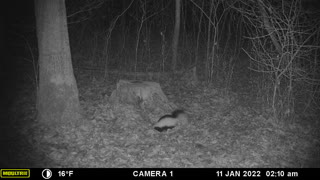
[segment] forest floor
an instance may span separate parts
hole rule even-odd
[[[25,86],[17,87],[8,114],[5,126],[1,125],[1,145],[6,145],[1,147],[0,166],[11,168],[28,167],[148,167],[246,167],[320,167],[320,156],[319,127],[314,124],[297,121],[285,124],[275,123],[271,116],[260,111],[256,103],[251,103],[250,92],[248,86],[244,84],[245,78],[236,80],[242,88],[233,87],[234,91],[227,91],[201,82],[197,87],[189,87],[183,82],[160,80],[160,85],[170,101],[185,110],[189,117],[189,123],[186,128],[180,129],[172,133],[160,133],[154,130],[151,123],[133,106],[123,105],[116,111],[111,110],[108,97],[115,88],[118,80],[127,77],[110,75],[107,81],[99,78],[99,74],[94,74],[86,72],[76,72],[81,104],[87,123],[79,127],[71,125],[52,130],[41,126],[36,122],[35,89],[29,78],[24,76],[18,80]],[[119,119],[138,122],[133,126],[120,126],[116,123]]]

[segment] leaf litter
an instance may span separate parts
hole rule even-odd
[[[32,120],[28,125],[19,130],[19,135],[25,139],[21,144],[21,149],[17,148],[12,151],[19,154],[24,163],[19,162],[21,166],[36,167],[103,167],[108,168],[121,167],[226,167],[315,167],[320,164],[309,163],[319,155],[319,140],[315,139],[318,132],[312,126],[302,127],[298,124],[292,124],[288,127],[275,125],[270,117],[265,117],[249,107],[245,107],[238,103],[238,98],[236,93],[225,94],[220,89],[210,86],[202,85],[196,88],[184,87],[183,83],[162,82],[164,92],[168,95],[170,101],[185,109],[189,116],[189,124],[186,128],[170,133],[158,133],[152,129],[152,125],[135,107],[124,105],[119,106],[116,111],[110,107],[107,96],[113,90],[116,79],[112,81],[95,80],[91,83],[86,84],[84,80],[79,82],[79,88],[81,103],[87,122],[80,126],[72,125],[62,126],[57,129],[52,129],[42,126],[35,121],[35,112],[28,103],[26,110],[30,113],[23,118]],[[19,161],[13,160],[7,164],[13,164]],[[27,105],[20,102],[21,106]]]

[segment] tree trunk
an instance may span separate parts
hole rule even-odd
[[[176,70],[177,60],[177,50],[179,38],[180,24],[181,5],[181,0],[176,0],[176,4],[175,19],[175,24],[173,40],[172,49],[173,49],[172,66],[172,70],[174,71]]]
[[[37,96],[38,110],[38,120],[47,125],[55,125],[59,126],[62,123],[74,122],[80,119],[80,108],[77,85],[73,72],[70,50],[66,16],[65,0],[35,0],[35,8],[39,56],[39,91]]]
[[[263,2],[260,0],[258,0],[258,6],[259,6],[262,17],[262,18],[265,28],[269,35],[276,49],[279,54],[283,54],[282,53],[281,47],[278,41],[273,32],[274,28],[268,18],[268,15],[263,5]]]

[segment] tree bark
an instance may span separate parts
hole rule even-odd
[[[263,2],[260,0],[258,0],[258,4],[262,17],[262,18],[265,28],[269,35],[276,49],[279,54],[282,54],[282,50],[280,45],[278,41],[273,32],[274,27],[272,25],[268,18],[267,12],[266,11],[263,5]]]
[[[172,49],[173,49],[172,66],[172,70],[174,71],[176,70],[177,60],[177,50],[179,38],[180,26],[181,17],[180,19],[181,11],[181,0],[176,0],[175,19],[175,23],[173,39]]]
[[[35,10],[37,29],[38,46],[39,56],[39,91],[37,96],[38,118],[39,121],[47,125],[58,125],[64,123],[74,122],[80,119],[80,108],[77,85],[73,72],[70,49],[66,15],[65,0],[35,0]]]

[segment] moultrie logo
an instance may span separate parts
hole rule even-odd
[[[1,169],[0,172],[0,177],[3,178],[30,178],[30,169]]]

